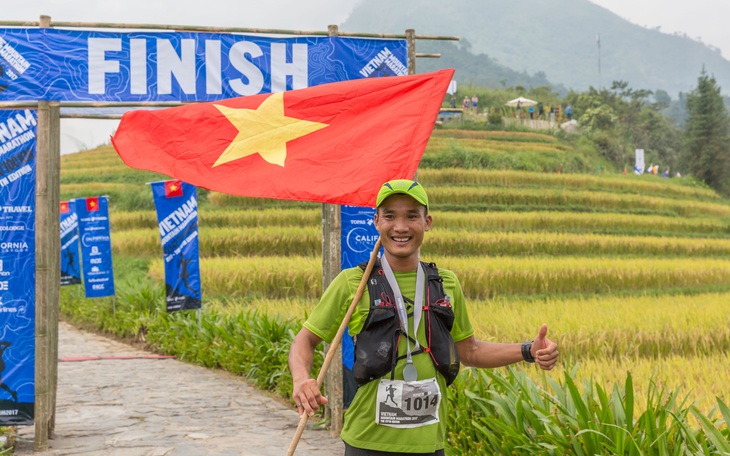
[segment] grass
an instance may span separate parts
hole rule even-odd
[[[429,190],[432,185],[484,186],[528,188],[553,188],[601,191],[610,191],[647,196],[671,196],[714,201],[718,201],[722,198],[709,188],[698,187],[690,185],[691,181],[687,179],[659,179],[655,177],[630,175],[598,175],[542,173],[508,170],[483,170],[456,168],[446,168],[444,169],[424,169],[419,172],[419,178]]]

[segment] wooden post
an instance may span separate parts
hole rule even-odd
[[[408,62],[408,75],[416,75],[416,35],[414,29],[407,29],[405,33],[407,42]],[[418,180],[418,170],[417,168],[412,178],[414,180]]]
[[[330,284],[341,270],[341,248],[340,243],[341,221],[340,205],[323,204],[322,228],[323,244],[322,256],[323,268],[323,290]],[[342,429],[344,414],[343,408],[344,404],[342,354],[341,344],[338,344],[337,350],[334,355],[334,360],[326,373],[325,384],[325,394],[329,401],[326,407],[326,412],[330,419],[330,430],[333,436],[338,436]],[[337,36],[339,31],[337,25],[328,25],[328,36]]]
[[[49,380],[51,373],[49,372],[50,348],[49,308],[48,304],[50,300],[46,286],[48,261],[46,257],[47,251],[40,246],[46,236],[43,234],[47,228],[48,214],[43,200],[48,198],[46,182],[42,177],[47,171],[46,163],[50,148],[50,110],[48,102],[38,102],[38,109],[36,167],[36,278],[35,341],[35,389],[34,422],[35,426],[34,447],[36,451],[42,451],[47,449],[49,422],[48,414],[50,401]]]
[[[57,378],[58,340],[58,306],[60,295],[60,228],[59,224],[60,182],[60,106],[59,102],[39,101],[38,106],[36,169],[36,308],[35,318],[36,340],[35,379],[36,386],[34,418],[35,424],[35,433],[34,446],[37,452],[48,448],[48,438],[53,436],[55,425],[55,413]],[[40,16],[40,27],[50,27],[51,20],[50,16]]]
[[[54,427],[58,348],[58,304],[60,293],[60,255],[59,200],[60,162],[59,133],[60,121],[58,103],[42,101],[38,105],[36,168],[36,311],[35,315],[36,343],[35,376],[35,451],[47,450],[47,440],[52,435]]]
[[[47,187],[48,191],[48,198],[45,202],[50,212],[47,231],[45,231],[48,241],[44,247],[48,249],[48,258],[49,264],[47,281],[49,292],[49,342],[50,349],[49,370],[51,374],[49,388],[50,393],[49,412],[49,438],[54,438],[55,426],[58,378],[59,340],[60,286],[60,147],[60,107],[58,102],[51,102],[49,108],[51,146],[48,161]],[[54,233],[59,233],[58,237]]]
[[[414,29],[407,29],[405,33],[406,34],[408,57],[408,75],[416,75],[416,35]]]

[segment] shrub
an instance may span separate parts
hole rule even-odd
[[[498,126],[502,125],[503,119],[502,121],[502,116],[500,112],[490,112],[487,117],[487,120],[489,124],[494,126]]]

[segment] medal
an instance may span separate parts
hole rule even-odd
[[[418,375],[417,370],[413,364],[411,359],[406,365],[403,371],[403,377],[406,382],[414,382],[418,379]]]
[[[406,382],[413,382],[418,380],[418,373],[413,363],[410,342],[407,313],[402,295],[392,270],[384,255],[381,259],[381,265],[387,281],[388,281],[394,293],[396,307],[399,317],[401,328],[406,337],[407,357],[407,361],[403,371],[403,377]],[[416,277],[416,289],[414,303],[414,312],[413,333],[415,341],[415,346],[412,350],[416,350],[420,347],[416,336],[422,313],[423,297],[423,291],[425,279],[425,275],[422,267],[419,261]]]

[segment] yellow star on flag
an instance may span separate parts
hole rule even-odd
[[[303,136],[329,126],[325,124],[284,116],[284,108],[283,91],[271,95],[265,99],[257,109],[233,108],[220,105],[213,105],[240,131],[216,161],[213,167],[257,153],[267,162],[284,167],[286,156],[286,142]]]
[[[169,190],[172,192],[176,191],[178,189],[176,185],[175,184],[171,184],[169,187]]]

